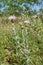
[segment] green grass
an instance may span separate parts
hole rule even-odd
[[[0,27],[0,65],[43,65],[43,24],[40,19],[41,18],[31,20],[30,24],[24,24],[23,22],[25,18],[26,20],[25,16],[24,19],[22,16],[22,19],[17,21],[16,19],[16,23],[15,21],[13,26],[12,23],[8,24],[7,22],[7,27],[5,23],[5,25],[2,23],[0,23],[1,24]],[[19,22],[22,22],[20,25]],[[8,26],[9,24],[9,28]],[[27,18],[28,20],[28,17]]]

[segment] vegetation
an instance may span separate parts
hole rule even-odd
[[[34,4],[38,5],[38,6],[42,4],[43,0],[0,0],[0,4],[1,2],[0,6],[0,65],[43,65],[43,10],[41,7],[39,11],[35,10],[33,11],[31,8],[31,6],[34,6]],[[6,8],[2,10],[1,9],[2,7],[3,9],[6,5]]]
[[[5,23],[0,23],[1,24],[0,27],[0,65],[43,65],[43,24],[40,18],[33,19],[32,17],[32,21],[30,18],[30,23],[26,24],[28,23],[24,23],[24,22],[27,18],[28,21],[29,19],[28,20],[29,17],[25,15],[22,15],[21,19],[18,19],[14,21],[14,24],[13,22],[12,24],[10,20],[8,23],[6,21],[2,21]]]

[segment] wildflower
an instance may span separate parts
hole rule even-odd
[[[37,18],[37,15],[33,15],[35,16],[32,16],[32,18]]]
[[[30,23],[30,20],[25,20],[24,23]]]
[[[15,21],[16,17],[16,16],[13,15],[12,17],[12,15],[8,17],[9,20],[13,20],[14,19]]]

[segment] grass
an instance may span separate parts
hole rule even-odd
[[[15,24],[9,23],[11,22],[5,23],[6,21],[3,21],[4,23],[0,23],[0,65],[43,65],[43,24],[40,18],[31,20],[32,21],[28,24],[24,24],[23,22],[25,18],[25,20],[29,18],[27,16],[27,18],[24,16],[25,17],[21,16],[23,17],[19,20],[18,18],[14,23]]]

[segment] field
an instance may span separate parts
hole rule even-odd
[[[4,21],[5,16],[4,18],[0,18],[0,65],[43,65],[43,23],[40,18],[39,18],[34,19],[33,17],[33,19],[27,16],[24,16],[24,15],[20,17],[17,17],[16,21],[15,19],[13,23],[7,19],[5,20]],[[29,23],[23,22],[26,20],[30,20],[30,22]]]

